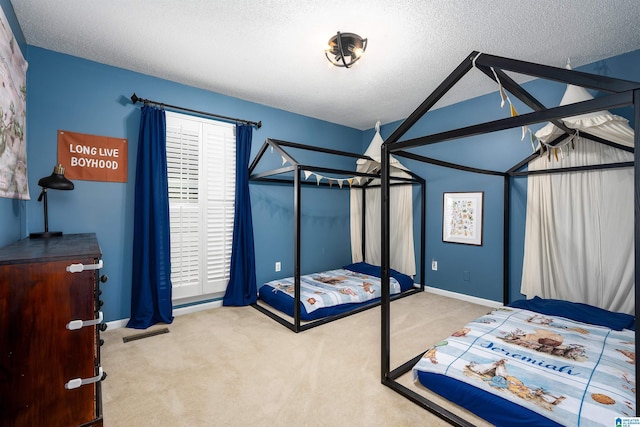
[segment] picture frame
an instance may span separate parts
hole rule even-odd
[[[471,245],[482,246],[483,226],[483,192],[445,192],[443,195],[443,231],[442,238],[443,242],[456,243]]]

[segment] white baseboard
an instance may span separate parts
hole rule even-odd
[[[128,317],[127,319],[123,319],[107,322],[106,321],[107,326],[107,330],[111,330],[120,328],[125,327],[129,320]]]
[[[173,315],[178,316],[198,312],[204,310],[215,308],[222,307],[222,300],[198,304],[177,308],[173,310]],[[111,330],[119,328],[125,327],[129,320],[128,317],[127,319],[123,319],[107,322],[107,330]]]
[[[488,306],[494,308],[503,307],[503,303],[495,301],[472,296],[467,295],[450,291],[444,290],[437,288],[425,286],[425,292],[433,293],[439,295],[466,301],[469,302],[480,305]]]
[[[173,310],[173,315],[178,316],[193,313],[209,309],[222,307],[223,303],[224,302],[221,300],[198,304],[188,306],[177,308]]]
[[[425,292],[428,292],[477,304],[496,308],[503,307],[502,303],[495,301],[444,290],[437,288],[425,286]],[[173,310],[173,315],[178,316],[197,312],[209,309],[222,307],[222,301],[221,300],[200,304],[198,304],[177,308]],[[129,320],[129,319],[114,320],[116,321],[107,322],[108,330],[110,330],[125,327]]]

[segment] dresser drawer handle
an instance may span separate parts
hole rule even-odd
[[[80,263],[76,264],[72,264],[66,267],[66,271],[68,272],[75,273],[81,272],[87,270],[97,270],[103,268],[103,262],[101,258],[97,264],[82,264]]]
[[[104,379],[106,375],[103,371],[102,367],[98,367],[98,375],[94,377],[83,379],[79,378],[73,379],[65,383],[65,389],[73,389],[81,387],[79,386],[95,383],[100,381]]]
[[[103,322],[103,315],[102,311],[98,311],[99,314],[97,319],[89,320],[85,321],[81,320],[74,320],[69,322],[65,327],[69,330],[74,330],[81,329],[82,327],[95,325],[99,324]]]

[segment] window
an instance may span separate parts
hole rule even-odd
[[[172,300],[183,302],[195,301],[225,291],[229,278],[229,269],[232,242],[235,186],[235,125],[171,112],[166,112],[168,180],[170,219]]]

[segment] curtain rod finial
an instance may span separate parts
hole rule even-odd
[[[136,92],[134,92],[131,97],[131,100],[133,104],[136,104],[140,98],[138,98],[138,96],[134,93]]]

